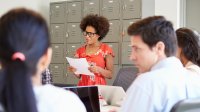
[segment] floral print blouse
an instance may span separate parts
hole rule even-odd
[[[87,60],[89,64],[95,65],[101,67],[105,69],[106,67],[106,63],[105,59],[106,55],[110,55],[114,57],[114,54],[112,48],[107,45],[108,44],[101,43],[99,50],[96,53],[88,55],[86,53],[86,45],[83,46],[77,49],[75,56],[75,57],[80,58],[86,58],[86,60]],[[90,76],[82,74],[81,73],[81,78],[78,83],[78,86],[82,86],[95,85],[106,85],[106,82],[105,77],[98,73],[93,73],[96,75],[94,76]]]

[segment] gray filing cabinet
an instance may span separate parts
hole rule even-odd
[[[71,1],[66,1],[66,19],[65,23],[66,27],[66,32],[65,55],[64,59],[65,58],[64,62],[65,64],[64,83],[67,84],[77,84],[78,80],[73,74],[68,72],[67,69],[68,65],[69,66],[67,61],[65,57],[67,56],[70,57],[74,57],[74,56],[76,49],[80,47],[83,40],[83,38],[81,30],[79,27],[81,19],[82,19],[83,13],[82,14],[83,6],[83,1],[81,0],[69,0]]]
[[[67,47],[66,52],[66,56],[70,57],[74,57],[76,50],[82,45],[79,43],[75,43],[77,44],[67,44],[66,49]]]
[[[65,28],[66,8],[66,2],[58,2],[54,3],[50,3],[50,33],[53,52],[52,59],[50,66],[49,65],[50,71],[53,75],[53,82],[56,83],[64,83],[64,79],[63,81],[64,76],[63,76],[65,72],[65,64],[63,63],[65,54],[64,56],[65,46],[64,48],[65,42]]]
[[[51,40],[53,51],[52,61],[50,68],[53,75],[53,81],[56,83],[77,84],[78,80],[74,75],[68,72],[66,68],[69,66],[65,57],[73,57],[77,48],[84,44],[84,38],[81,31],[79,27],[81,19],[88,14],[97,14],[105,16],[109,20],[110,28],[108,33],[102,41],[108,45],[113,49],[115,55],[114,62],[114,74],[112,80],[106,79],[109,85],[112,85],[113,81],[114,81],[119,68],[124,67],[134,66],[132,61],[129,60],[129,56],[131,52],[131,47],[129,47],[130,43],[130,38],[127,34],[127,30],[128,26],[137,20],[141,19],[141,15],[142,10],[141,5],[142,5],[141,0],[68,0],[60,2],[54,2],[50,3],[50,28]]]
[[[120,32],[121,28],[120,24],[121,24],[119,20],[112,20],[110,21],[109,22],[110,26],[108,34],[106,36],[102,41],[105,42],[120,42]]]
[[[131,19],[129,20],[123,20],[122,23],[122,36],[123,34],[122,39],[123,42],[127,42],[128,41],[129,43],[130,39],[130,38],[127,33],[127,30],[130,25],[136,21],[140,19]]]
[[[129,57],[130,59],[131,51],[130,42],[123,42],[122,45],[121,50],[121,54],[124,54],[122,55],[121,56],[122,65],[125,64],[125,65],[128,64],[134,64],[132,63],[134,62],[130,61]]]
[[[63,83],[63,80],[64,76],[63,78],[64,72],[65,69],[63,64],[50,64],[50,68],[49,66],[50,70],[50,72],[53,74],[52,79],[53,77],[53,82],[56,83]]]
[[[123,9],[122,12],[123,19],[137,18],[141,18],[141,0],[122,0],[122,5],[123,3],[122,8]]]
[[[64,76],[65,82],[63,83],[71,84],[75,85],[78,84],[79,79],[73,74],[68,71],[66,71],[66,73],[65,78]],[[67,63],[66,67],[70,66],[68,65]]]
[[[83,3],[84,4],[83,7],[83,16],[86,16],[88,14],[99,14],[100,10],[99,12],[100,6],[99,0],[84,0]]]
[[[119,64],[119,43],[105,43],[112,48],[115,56],[114,59],[114,64]]]
[[[64,19],[65,11],[65,3],[63,2],[60,2],[56,3],[50,3],[50,19],[51,23],[64,23],[65,17]]]
[[[66,38],[66,43],[78,43],[82,42],[82,34],[80,29],[79,26],[80,23],[67,23],[67,27]]]
[[[102,0],[102,15],[106,17],[110,20],[115,19],[120,19],[120,1],[122,0]]]
[[[82,6],[81,8],[82,5],[80,1],[77,1],[73,2],[67,2],[67,22],[80,22],[82,17],[82,12],[81,14],[82,10]]]
[[[52,44],[53,53],[52,54],[52,61],[50,62],[55,63],[63,63],[64,59],[64,44]]]
[[[58,23],[60,24],[56,23],[58,24],[54,23],[50,25],[50,31],[51,37],[51,41],[55,43],[64,43],[64,28],[65,30],[64,25],[63,23]]]

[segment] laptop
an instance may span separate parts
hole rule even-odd
[[[97,85],[99,92],[106,100],[109,106],[110,105],[117,106],[121,106],[121,104],[124,99],[126,95],[126,94],[122,87],[117,86],[101,85]]]
[[[100,112],[99,98],[98,91],[98,87],[96,86],[73,86],[71,87],[63,87],[64,89],[69,90],[73,92],[78,95],[78,96],[84,104],[86,108],[87,112]]]

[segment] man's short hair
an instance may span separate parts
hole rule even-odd
[[[165,45],[165,53],[167,57],[172,56],[176,54],[177,44],[177,40],[176,35],[174,30],[173,25],[170,21],[168,21],[162,16],[151,16],[138,21],[129,26],[128,30],[128,34],[131,36],[136,35],[140,35],[143,41],[151,48],[157,44],[157,42],[162,41]]]

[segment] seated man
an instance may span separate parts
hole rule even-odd
[[[45,69],[45,70],[42,74],[42,82],[43,86],[45,84],[52,84],[53,80],[52,82],[52,75],[49,70],[50,69]]]
[[[186,70],[183,66],[179,59],[178,60],[175,56],[177,48],[177,40],[176,35],[171,22],[166,20],[163,16],[152,16],[154,17],[149,17],[138,21],[129,26],[128,33],[131,37],[131,41],[132,53],[130,59],[135,62],[133,63],[138,67],[140,74],[135,80],[129,88],[127,92],[127,95],[121,109],[122,112],[169,112],[173,105],[180,100],[187,98],[191,98],[199,97],[200,95],[198,92],[194,92],[192,87],[199,87],[200,83],[191,83],[193,78],[190,78],[191,75],[188,74]],[[191,92],[193,94],[187,94]]]

